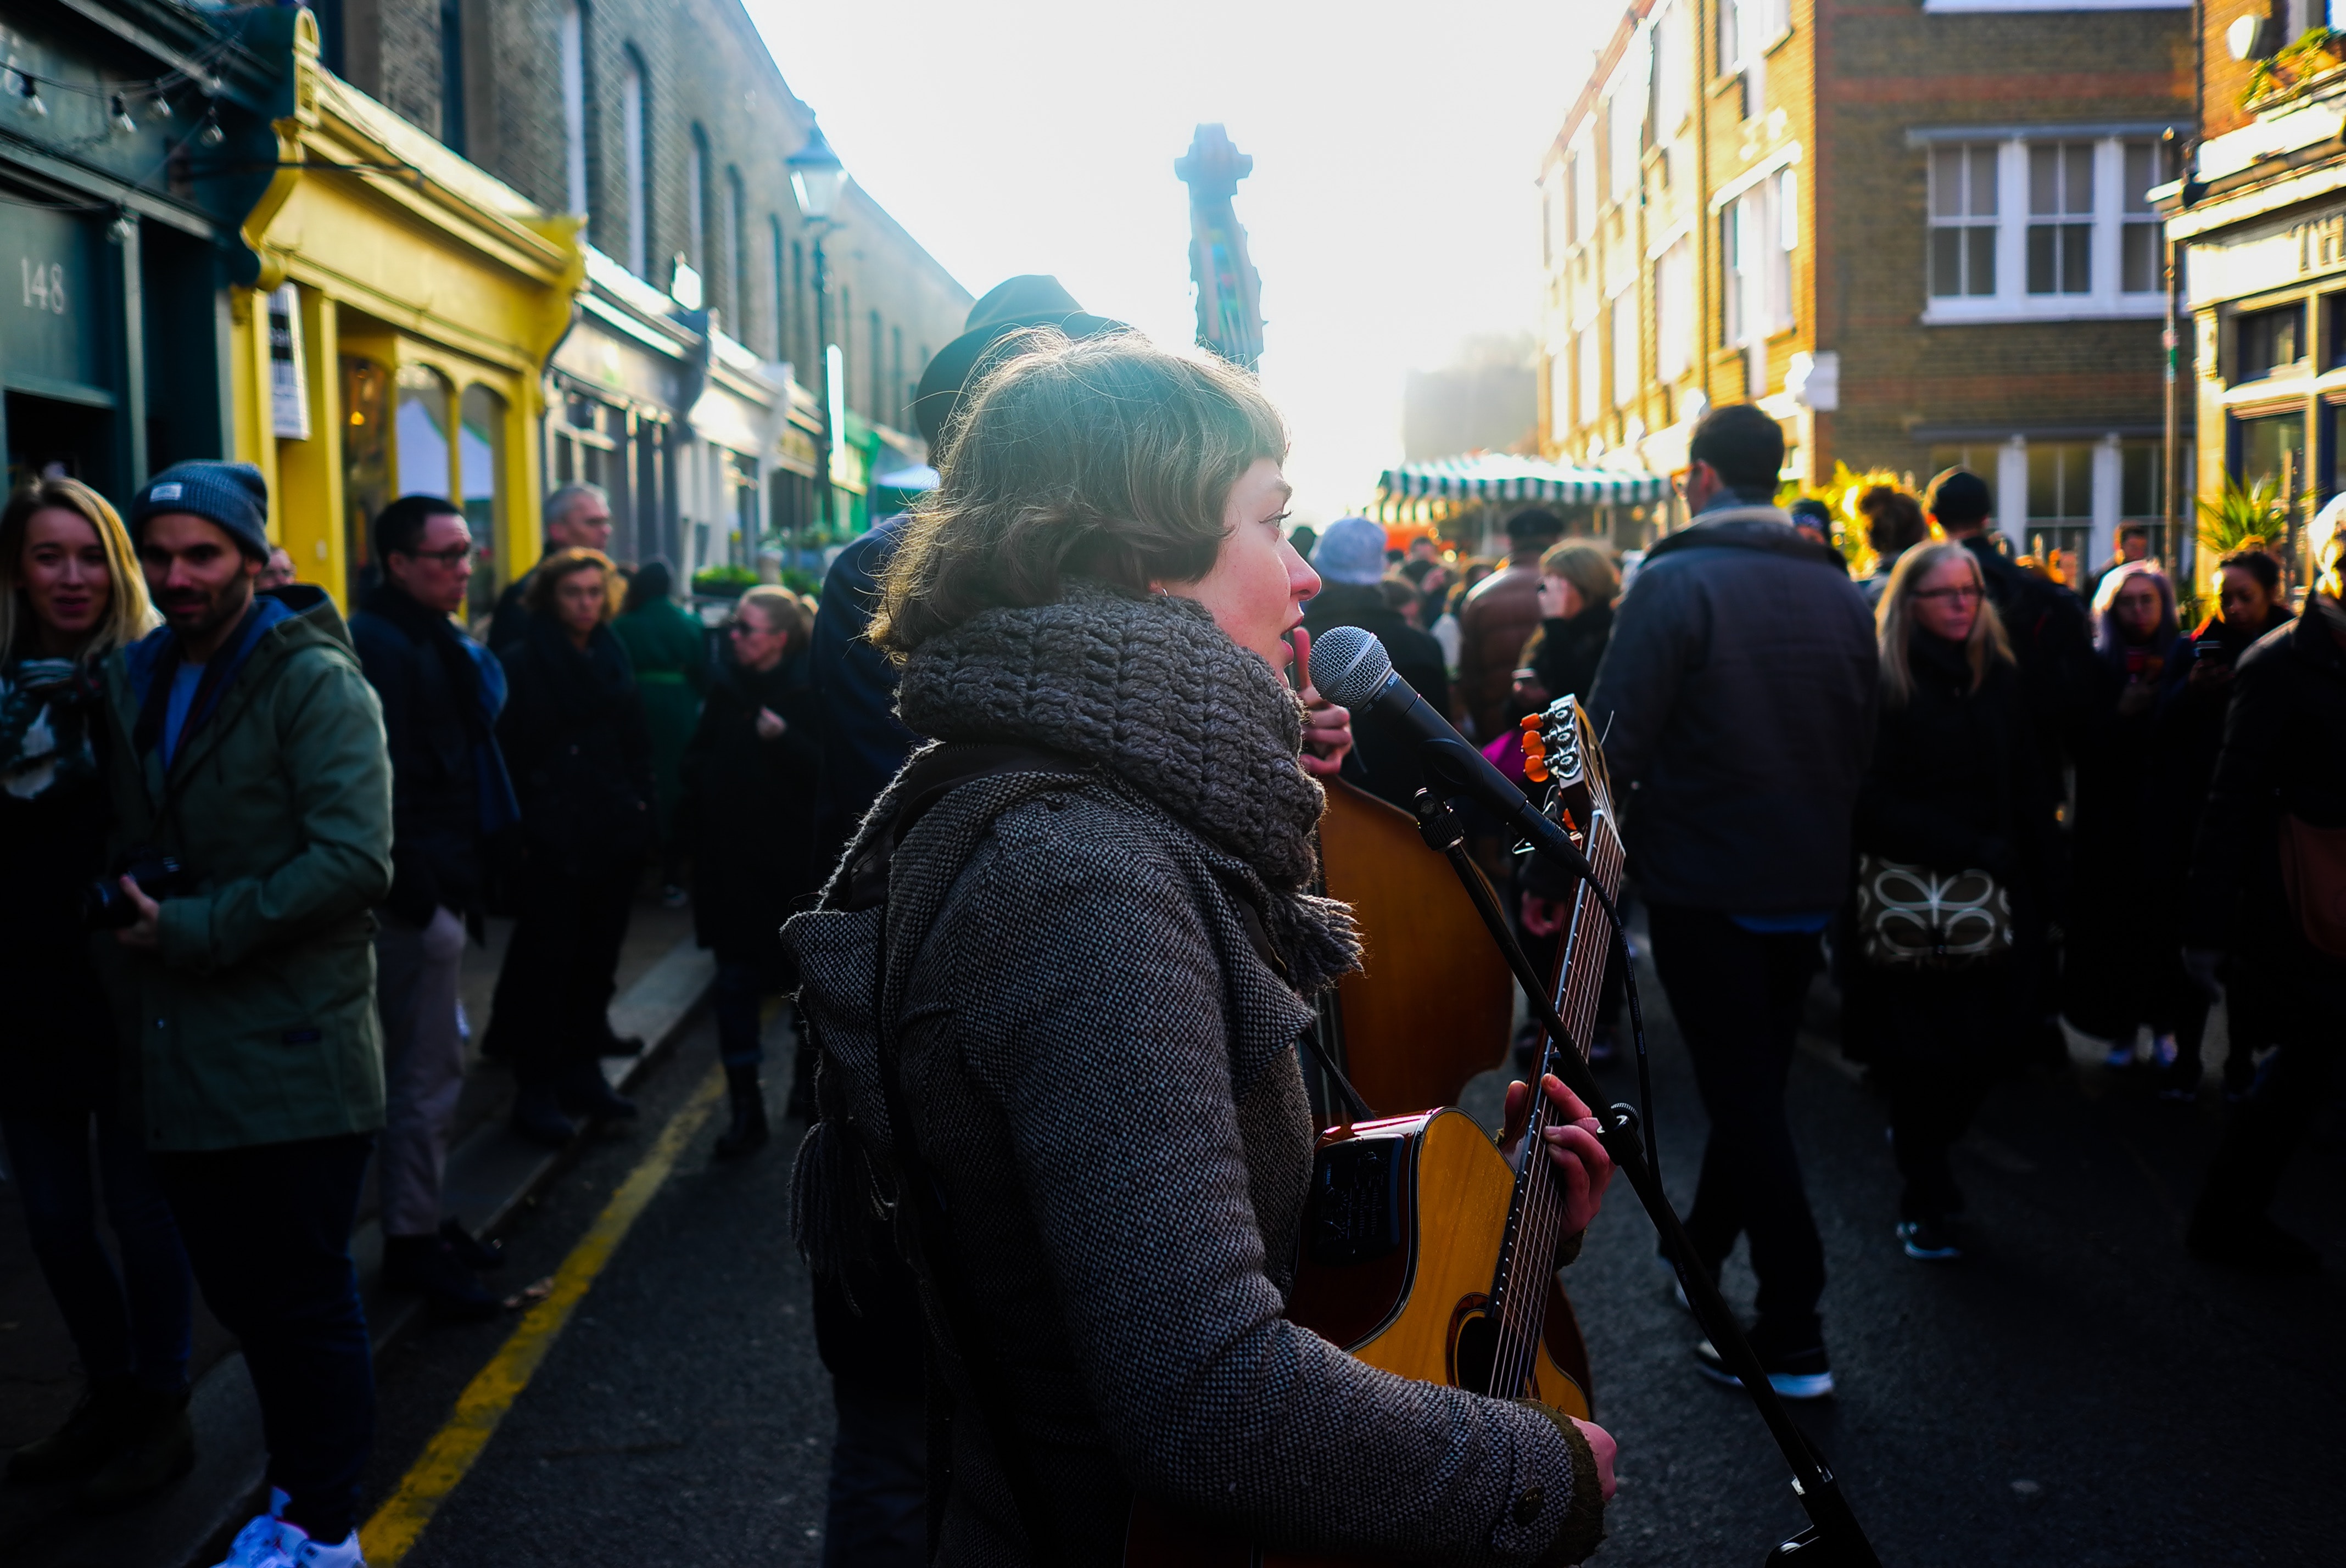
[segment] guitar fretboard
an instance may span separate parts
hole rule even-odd
[[[1563,1238],[1564,1195],[1545,1152],[1544,1134],[1553,1109],[1535,1080],[1533,1106],[1491,1302],[1499,1330],[1490,1391],[1503,1398],[1528,1394],[1545,1315],[1550,1263]],[[1585,882],[1575,888],[1552,1001],[1574,1046],[1586,1055],[1612,946],[1612,922]],[[1608,898],[1617,898],[1626,853],[1613,823],[1599,764],[1586,795],[1575,789],[1563,792],[1585,809],[1585,820],[1573,824],[1581,849]],[[1563,1042],[1546,1041],[1542,1054],[1544,1071],[1548,1052],[1566,1048]]]

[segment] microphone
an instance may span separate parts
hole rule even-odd
[[[1394,671],[1390,657],[1377,637],[1360,627],[1333,626],[1311,640],[1311,681],[1322,696],[1353,712],[1373,714],[1391,728],[1417,738],[1421,761],[1429,775],[1455,792],[1469,795],[1541,851],[1576,875],[1595,881],[1586,859],[1564,832]]]

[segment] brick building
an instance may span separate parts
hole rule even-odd
[[[2273,484],[2281,513],[2266,531],[2290,559],[2292,581],[2301,585],[2320,538],[2337,527],[2341,426],[2346,426],[2346,42],[2308,36],[2323,17],[2302,0],[2282,5],[2214,0],[2202,8],[2202,119],[2189,174],[2157,194],[2169,236],[2183,254],[2197,372],[2185,392],[2197,411],[2198,488],[2201,500],[2218,501],[2228,483]],[[2213,563],[2202,561],[2193,575],[2206,585]]]
[[[2032,0],[1924,0],[1888,6],[1829,0],[1641,0],[1624,15],[1544,160],[1541,191],[1546,286],[1542,415],[1546,454],[1661,473],[1682,466],[1690,422],[1711,404],[1756,400],[1787,427],[1789,478],[1823,480],[1838,463],[1915,474],[1964,462],[1995,486],[2001,527],[2014,544],[2105,555],[2118,522],[2161,516],[2163,266],[2149,189],[2164,181],[2168,134],[2188,127],[2193,96],[2191,11],[2182,5],[2042,5]]]
[[[318,5],[326,66],[550,211],[584,214],[592,258],[578,324],[556,358],[547,427],[547,479],[591,478],[614,490],[625,548],[699,564],[754,547],[759,530],[802,524],[809,515],[821,362],[811,234],[791,195],[784,160],[807,142],[814,117],[791,89],[738,0],[324,0]],[[851,182],[828,239],[827,336],[842,351],[842,449],[919,454],[907,410],[929,354],[960,332],[972,296],[882,209]],[[845,490],[859,493],[869,463],[834,471]]]

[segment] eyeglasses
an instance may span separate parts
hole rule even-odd
[[[1945,587],[1918,591],[1911,596],[1916,599],[1941,600],[1964,602],[1976,601],[1984,597],[1983,588],[1977,585]]]
[[[727,623],[727,635],[734,636],[772,635],[770,630],[752,622],[737,618]]]
[[[473,548],[469,544],[435,551],[418,551],[413,553],[413,559],[435,563],[444,567],[452,569],[466,561],[472,555]]]

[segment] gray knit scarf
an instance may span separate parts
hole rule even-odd
[[[1309,995],[1357,964],[1359,945],[1348,905],[1311,894],[1324,791],[1298,764],[1303,711],[1300,700],[1260,657],[1233,643],[1198,603],[1172,596],[1137,596],[1093,579],[1071,579],[1060,602],[1036,607],[991,609],[919,647],[905,665],[898,695],[901,717],[913,731],[939,740],[1027,743],[1089,761],[1251,870],[1269,895],[1258,909],[1297,989]]]

